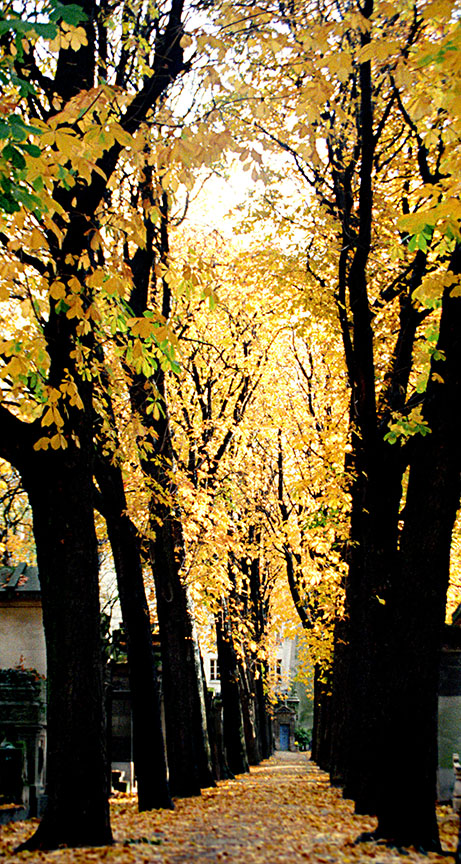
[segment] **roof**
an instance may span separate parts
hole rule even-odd
[[[29,566],[25,563],[21,563],[15,567],[0,567],[0,598],[5,599],[22,598],[37,599],[40,595],[40,584],[38,574],[38,568]]]

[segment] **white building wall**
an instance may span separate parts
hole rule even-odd
[[[46,675],[46,652],[41,605],[40,601],[21,601],[15,600],[14,606],[7,602],[0,602],[0,668],[14,668],[19,666],[28,669],[35,669],[42,675]]]

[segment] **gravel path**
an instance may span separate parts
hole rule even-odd
[[[12,849],[32,832],[32,823],[16,823],[0,829],[0,860],[4,855],[9,862],[54,862],[60,864],[88,864],[95,861],[116,862],[123,864],[306,864],[356,864],[366,862],[377,864],[441,864],[450,860],[433,854],[425,856],[413,850],[399,852],[376,843],[354,844],[358,835],[375,827],[374,819],[354,815],[352,802],[343,800],[339,791],[330,787],[327,776],[310,761],[307,754],[279,752],[247,774],[238,776],[235,780],[224,781],[195,798],[175,800],[175,811],[154,811],[138,814],[133,796],[120,796],[112,804],[112,820],[115,842],[114,846],[95,849],[62,849],[47,853],[12,853]],[[455,848],[456,819],[448,807],[440,811],[444,848]]]

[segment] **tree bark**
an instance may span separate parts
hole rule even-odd
[[[140,811],[158,808],[173,808],[167,778],[167,769],[161,719],[159,691],[152,639],[149,611],[145,593],[139,545],[136,530],[127,513],[127,505],[120,468],[106,458],[98,457],[96,463],[96,477],[103,500],[103,510],[114,559],[122,616],[127,639],[127,651],[133,723],[133,741],[134,763],[138,789],[138,806]]]
[[[257,765],[261,760],[260,745],[256,715],[254,678],[252,672],[248,667],[247,663],[241,660],[239,663],[240,698],[243,722],[245,741],[249,765]]]
[[[221,697],[223,708],[223,739],[227,765],[233,774],[239,774],[247,772],[249,768],[247,755],[241,702],[239,666],[233,642],[226,602],[222,599],[221,608],[216,617],[217,650],[221,684]]]
[[[47,649],[48,702],[47,707],[48,742],[47,785],[48,803],[42,820],[36,832],[21,848],[28,849],[51,849],[60,846],[108,845],[112,842],[109,818],[105,728],[98,581],[99,568],[93,510],[91,446],[81,435],[79,448],[70,443],[68,450],[23,454],[17,462],[31,504],[42,595],[43,615]]]
[[[448,287],[443,298],[438,347],[446,359],[433,361],[424,403],[424,417],[431,430],[430,435],[416,437],[412,443],[409,481],[399,548],[399,571],[390,600],[390,625],[386,668],[389,673],[386,690],[390,694],[387,733],[384,743],[381,793],[378,802],[378,835],[408,844],[436,850],[440,848],[435,810],[437,757],[437,705],[439,670],[449,575],[451,539],[461,494],[461,419],[459,409],[461,394],[461,298],[452,296]],[[461,269],[461,246],[452,255],[451,270],[457,274]],[[400,775],[398,784],[394,778],[398,766]]]
[[[311,757],[322,770],[331,771],[331,735],[332,713],[332,699],[330,691],[331,681],[327,680],[323,677],[322,670],[317,663],[314,670],[314,707],[313,730],[311,748]],[[333,781],[332,774],[330,776]]]

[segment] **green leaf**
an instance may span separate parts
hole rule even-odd
[[[23,146],[23,150],[25,151],[31,156],[35,158],[39,157],[41,155],[41,151],[39,147],[37,145],[31,144],[26,144]]]
[[[0,20],[0,35],[10,31],[13,31],[17,33],[24,34],[33,31],[34,27],[32,23],[25,20],[14,18],[9,18]]]
[[[428,244],[426,238],[422,232],[421,234],[417,236],[417,243],[418,247],[421,251],[426,252],[428,247]]]
[[[32,185],[35,191],[39,192],[43,190],[44,186],[43,179],[40,175],[34,179]]]
[[[12,148],[13,151],[11,157],[11,161],[14,168],[18,169],[22,169],[26,167],[26,162],[24,157],[22,153],[16,148]]]
[[[39,197],[34,195],[29,192],[23,187],[18,187],[16,191],[15,196],[16,200],[28,208],[35,211],[37,210],[38,214],[47,208],[44,207]]]
[[[76,26],[82,22],[88,20],[88,17],[81,7],[76,4],[64,4],[56,0],[51,0],[50,5],[50,20],[55,21],[61,20],[71,25]]]
[[[9,119],[11,131],[14,138],[17,142],[21,142],[27,139],[27,130],[24,123],[15,114]]]
[[[57,29],[56,24],[52,23],[38,23],[33,26],[37,35],[47,39],[51,40],[55,38],[57,33]]]
[[[395,433],[390,431],[384,435],[384,441],[388,442],[389,444],[393,444],[397,442],[397,437]]]
[[[61,299],[56,303],[55,310],[59,315],[61,313],[66,314],[70,307],[63,299]]]
[[[21,208],[11,195],[6,196],[6,195],[0,193],[0,209],[7,213],[12,213],[16,212]]]

